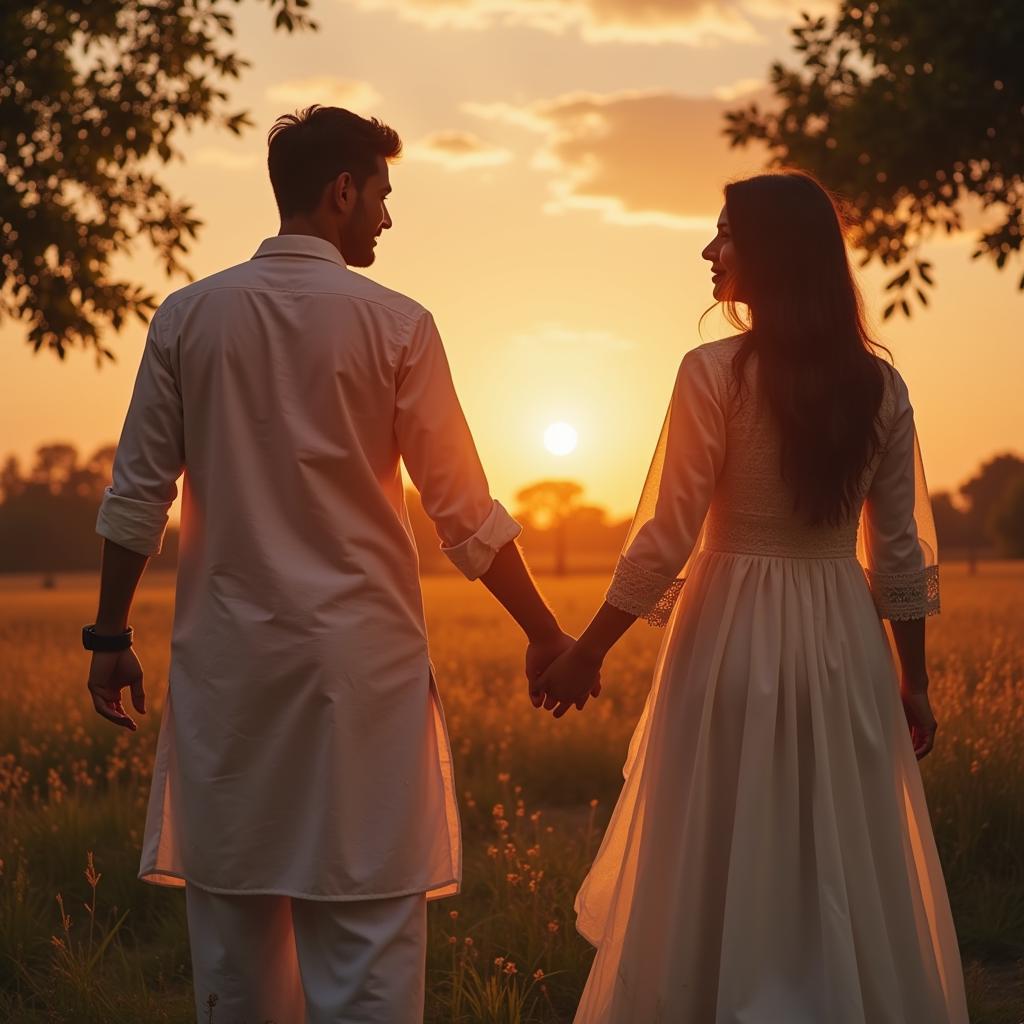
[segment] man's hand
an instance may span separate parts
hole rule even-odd
[[[531,686],[531,695],[543,697],[545,710],[553,710],[554,717],[560,718],[574,705],[581,711],[590,696],[597,696],[601,688],[600,679],[601,659],[596,659],[577,642],[554,661],[537,682]]]
[[[543,691],[535,689],[536,683],[552,663],[575,644],[575,638],[558,629],[548,637],[531,642],[527,648],[525,667],[531,701],[536,709],[543,705]]]
[[[93,652],[87,685],[97,713],[115,724],[134,731],[138,728],[134,720],[126,711],[121,700],[121,689],[130,686],[132,705],[139,714],[146,714],[142,667],[132,647],[120,652]]]

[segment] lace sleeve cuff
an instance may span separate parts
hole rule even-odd
[[[938,614],[940,610],[939,567],[935,565],[914,572],[887,574],[865,570],[869,587],[880,617],[892,620],[910,620]]]
[[[609,604],[644,619],[653,626],[664,626],[668,623],[672,610],[682,588],[683,581],[677,578],[664,576],[641,566],[621,555],[605,598]]]

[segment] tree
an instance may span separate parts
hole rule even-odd
[[[520,507],[519,515],[536,529],[552,529],[555,543],[555,574],[565,575],[567,571],[567,532],[566,525],[576,506],[584,488],[572,481],[558,480],[548,480],[536,483],[517,492],[516,497]]]
[[[963,230],[963,200],[971,198],[985,211],[985,226],[979,230],[974,257],[990,259],[999,269],[1020,253],[1024,224],[1024,59],[1024,7],[1019,0],[992,0],[970,6],[956,0],[872,0],[842,0],[835,18],[807,16],[793,31],[802,66],[773,65],[770,76],[775,105],[765,110],[756,102],[728,113],[726,132],[735,147],[757,142],[768,147],[770,164],[803,167],[851,201],[856,213],[851,239],[867,263],[875,260],[895,271],[886,285],[891,294],[884,316],[898,310],[909,317],[914,297],[924,305],[933,282],[930,264],[919,258],[919,246],[935,235]]]
[[[977,546],[977,540],[971,536],[969,519],[966,513],[954,504],[951,495],[947,492],[936,492],[931,497],[932,512],[935,524],[940,556],[951,549],[971,549]]]
[[[27,339],[37,352],[45,346],[63,359],[69,344],[95,349],[97,363],[116,357],[101,339],[106,328],[120,329],[130,315],[145,321],[156,304],[153,294],[114,269],[114,262],[131,255],[139,238],[149,243],[168,274],[186,273],[182,259],[201,224],[189,204],[170,195],[155,170],[179,154],[176,143],[182,129],[211,121],[237,134],[252,123],[246,111],[228,112],[226,82],[239,76],[248,63],[226,44],[235,27],[230,8],[240,0],[48,0],[5,0],[0,7],[0,258],[5,281],[0,289],[0,323],[7,317],[27,323]],[[316,27],[304,12],[311,0],[265,0],[276,14],[275,25],[289,31]]]
[[[1024,461],[1010,452],[994,457],[982,465],[977,474],[960,488],[960,493],[968,503],[968,517],[973,535],[995,542],[997,532],[994,528],[994,519],[1008,491],[1024,478]]]
[[[40,572],[51,574],[60,571],[93,570],[99,567],[101,542],[95,531],[97,514],[104,490],[110,480],[114,446],[103,446],[82,463],[75,446],[65,443],[56,443],[38,447],[31,470],[23,474],[16,458],[8,457],[0,470],[0,572]],[[168,529],[162,551],[155,561],[156,568],[173,565],[177,551],[177,531]]]
[[[993,511],[990,524],[999,552],[1009,558],[1024,558],[1024,475],[1012,481]]]

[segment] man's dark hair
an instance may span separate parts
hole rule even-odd
[[[378,157],[393,159],[401,154],[402,142],[396,131],[375,118],[367,120],[343,108],[314,105],[297,112],[279,117],[268,134],[268,170],[281,217],[311,212],[318,205],[325,186],[346,171],[351,174],[357,188],[361,188],[376,169]]]

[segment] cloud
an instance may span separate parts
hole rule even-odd
[[[203,166],[209,166],[231,171],[249,170],[261,163],[261,157],[253,152],[236,151],[217,146],[207,146],[200,149],[189,159]]]
[[[624,352],[636,349],[635,341],[622,338],[607,331],[594,329],[582,330],[568,327],[556,322],[548,322],[540,325],[534,329],[514,336],[510,339],[512,343],[547,353],[560,352],[573,355],[599,352],[603,353]]]
[[[532,161],[534,168],[549,175],[551,198],[545,209],[554,214],[573,209],[594,210],[610,223],[704,229],[714,223],[722,201],[722,187],[728,180],[760,170],[764,154],[756,150],[732,150],[723,134],[723,113],[731,104],[713,97],[692,97],[670,92],[651,91],[610,94],[575,93],[522,106],[505,103],[466,103],[464,110],[484,119],[521,127],[542,136]]]
[[[269,100],[291,109],[302,108],[315,103],[323,105],[343,107],[368,117],[382,101],[382,97],[374,87],[365,81],[347,79],[326,75],[279,82],[267,88],[266,95]]]
[[[436,132],[405,147],[405,155],[408,159],[439,164],[449,170],[456,171],[501,165],[512,159],[511,151],[497,146],[470,132],[452,130]]]
[[[740,98],[749,101],[755,93],[759,93],[767,89],[767,85],[763,78],[740,78],[729,84],[715,88],[712,94],[716,99],[731,102]]]
[[[724,41],[753,42],[760,38],[756,20],[795,19],[801,10],[827,9],[827,0],[346,0],[366,10],[393,10],[403,18],[431,27],[474,29],[510,26],[526,26],[554,33],[577,31],[589,42],[679,43],[702,44]]]

